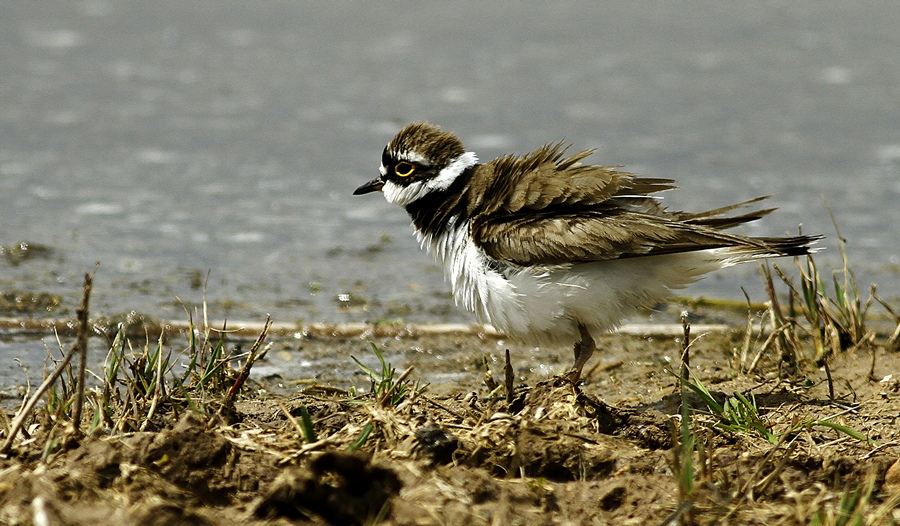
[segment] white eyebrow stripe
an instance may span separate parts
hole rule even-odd
[[[405,150],[406,151],[399,152],[394,156],[396,160],[402,161],[406,161],[414,163],[425,166],[431,166],[432,164],[428,159],[421,154],[415,151]]]

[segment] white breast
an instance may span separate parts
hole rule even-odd
[[[546,269],[535,271],[525,269],[511,270],[504,275],[491,267],[489,257],[473,243],[467,224],[457,225],[452,224],[439,238],[417,234],[422,244],[443,268],[445,276],[450,283],[455,301],[474,313],[479,322],[488,323],[507,335],[535,344],[564,342],[571,345],[578,333],[577,324],[566,315],[564,302],[558,300],[569,292],[567,286],[554,283]]]
[[[565,265],[521,268],[509,267],[503,274],[491,268],[489,257],[473,243],[467,224],[452,224],[440,237],[418,235],[420,241],[442,267],[452,289],[455,301],[474,313],[480,323],[489,323],[505,334],[535,345],[554,344],[572,345],[579,337],[578,324],[585,325],[595,336],[612,329],[641,307],[652,307],[670,296],[672,291],[695,281],[704,274],[728,264],[717,251],[708,251]]]
[[[449,229],[437,237],[423,235],[417,231],[417,236],[422,244],[442,267],[446,278],[450,282],[455,301],[474,313],[480,322],[494,324],[499,322],[500,313],[507,310],[515,310],[518,298],[514,286],[499,273],[490,268],[486,254],[472,242],[467,224],[457,225],[453,224],[457,218],[453,216]]]

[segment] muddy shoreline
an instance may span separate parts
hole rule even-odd
[[[680,496],[673,456],[680,419],[674,367],[679,347],[678,335],[614,334],[600,339],[601,355],[578,388],[555,377],[569,364],[570,350],[537,351],[473,333],[415,334],[409,331],[339,337],[270,335],[268,354],[256,365],[264,374],[254,376],[231,407],[189,404],[160,411],[144,430],[117,431],[100,426],[89,436],[61,433],[51,413],[31,423],[30,438],[23,438],[0,461],[0,521],[12,524],[96,524],[605,524],[662,523],[688,501],[694,523],[805,524],[811,515],[834,516],[849,490],[864,488],[868,516],[897,521],[896,512],[877,506],[896,502],[900,451],[899,355],[876,346],[837,356],[830,365],[832,399],[824,370],[811,366],[787,379],[772,356],[764,356],[751,374],[742,373],[736,365],[747,335],[742,327],[694,333],[690,368],[718,400],[724,401],[738,392],[754,396],[762,423],[781,439],[774,444],[756,433],[724,430],[696,396],[690,398],[697,438],[695,480],[690,500]],[[370,346],[373,342],[398,373],[411,367],[405,396],[395,404],[379,403],[351,355],[375,368]],[[502,350],[511,349],[515,391],[510,402],[503,391]],[[317,371],[272,372],[271,361],[315,361]],[[797,425],[832,420],[865,436],[863,441],[824,425]],[[235,337],[235,348],[248,343]]]

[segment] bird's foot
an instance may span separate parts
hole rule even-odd
[[[579,324],[579,329],[581,340],[575,344],[574,349],[575,362],[572,369],[565,375],[573,384],[577,384],[580,379],[583,368],[592,355],[596,347],[595,342],[587,329],[584,325]]]
[[[564,377],[574,385],[577,385],[580,380],[581,370],[577,368],[574,368],[565,373]]]

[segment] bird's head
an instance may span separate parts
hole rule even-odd
[[[452,184],[460,174],[477,164],[478,160],[473,152],[466,152],[462,142],[452,133],[442,131],[438,126],[423,122],[415,122],[404,127],[388,144],[383,151],[379,176],[356,189],[353,195],[359,195],[381,190],[388,201],[403,206],[434,192],[444,190]]]

